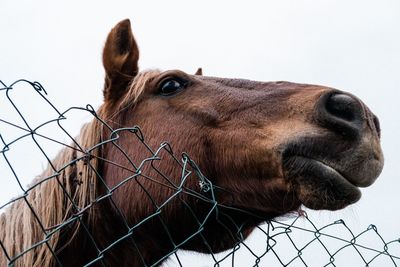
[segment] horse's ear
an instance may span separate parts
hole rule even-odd
[[[201,75],[203,75],[202,68],[198,68],[196,72],[195,71],[195,75],[203,76]]]
[[[107,38],[103,52],[103,63],[106,75],[105,80],[104,91],[103,93],[105,102],[115,102],[126,92],[129,82],[138,74],[138,64],[139,52],[137,44],[132,33],[131,26],[129,19],[127,19],[120,22],[112,29]]]

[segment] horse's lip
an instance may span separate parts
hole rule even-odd
[[[361,192],[357,185],[330,164],[318,159],[293,155],[295,156],[286,157],[283,163],[283,166],[285,178],[291,182],[296,193],[300,201],[308,208],[319,210],[323,209],[334,210],[341,209],[359,200],[361,196]]]
[[[297,155],[292,155],[285,160],[285,162],[290,162],[291,160],[293,165],[299,165],[297,166],[290,166],[285,170],[290,172],[289,176],[299,174],[302,172],[306,172],[310,173],[314,176],[321,176],[321,178],[332,179],[336,179],[348,185],[355,187],[357,187],[351,180],[346,178],[341,172],[330,165],[320,160],[314,158]],[[287,166],[289,164],[283,164]],[[292,168],[292,170],[289,169]]]

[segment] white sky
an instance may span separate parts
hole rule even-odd
[[[398,152],[400,148],[399,90],[400,82],[400,1],[394,0],[369,1],[363,0],[338,0],[220,1],[71,1],[24,1],[2,0],[0,7],[0,80],[8,84],[19,78],[40,81],[49,93],[49,99],[61,110],[74,106],[83,106],[89,103],[96,107],[100,105],[102,97],[103,71],[101,63],[101,51],[108,31],[120,20],[130,18],[141,53],[140,68],[180,69],[192,73],[199,67],[203,67],[204,75],[245,78],[264,81],[275,80],[285,80],[326,85],[350,92],[360,97],[380,119],[382,131],[382,143],[386,161],[383,173],[374,185],[364,191],[360,202],[340,212],[312,212],[311,217],[322,223],[344,218],[356,233],[373,223],[387,241],[400,237],[398,213],[400,200],[400,168]],[[43,163],[33,161],[30,154],[18,155],[28,182],[43,169]],[[0,180],[0,206],[9,198],[19,193],[14,185],[9,184],[10,179],[2,174]],[[36,106],[30,97],[22,95],[20,104],[31,108],[32,119],[43,120],[41,106]],[[70,129],[75,135],[85,118],[78,115],[75,124]],[[266,242],[259,236],[254,236],[254,242]],[[185,261],[191,262],[198,258],[191,255]],[[0,116],[6,112],[0,105]],[[244,255],[240,261],[245,265],[246,259]],[[208,265],[197,260],[198,266]],[[59,149],[52,147],[51,154]]]

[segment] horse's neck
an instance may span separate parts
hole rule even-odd
[[[83,266],[93,261],[93,266],[151,266],[166,253],[164,246],[158,242],[157,234],[149,229],[146,231],[147,236],[142,235],[139,237],[136,235],[129,236],[129,230],[120,218],[116,214],[111,206],[110,201],[104,201],[93,206],[92,208],[97,209],[96,213],[99,214],[95,222],[87,223],[85,217],[82,217],[77,234],[67,231],[61,235],[65,238],[60,240],[59,247],[60,251],[57,256],[63,266]],[[74,234],[73,241],[69,238]]]

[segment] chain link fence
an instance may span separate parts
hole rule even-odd
[[[89,241],[89,245],[94,252],[93,257],[85,262],[83,266],[107,266],[105,259],[106,254],[116,247],[130,246],[138,256],[139,261],[138,266],[159,266],[166,258],[170,259],[165,265],[172,266],[194,266],[181,259],[181,254],[179,250],[196,238],[202,239],[207,248],[208,259],[211,265],[218,266],[347,266],[350,261],[352,266],[397,266],[400,262],[400,239],[387,241],[380,235],[376,226],[372,225],[360,233],[354,233],[342,219],[319,228],[304,211],[285,220],[268,220],[265,224],[256,227],[258,244],[256,248],[250,246],[241,230],[243,225],[236,225],[234,220],[225,211],[234,208],[220,204],[215,196],[218,191],[224,190],[208,180],[188,154],[176,155],[173,150],[173,144],[163,143],[155,149],[149,146],[139,127],[112,129],[97,115],[94,108],[88,104],[85,108],[73,107],[61,112],[48,100],[46,91],[40,83],[23,80],[19,80],[9,85],[0,81],[0,137],[1,171],[0,186],[7,188],[8,183],[16,185],[10,191],[20,191],[20,195],[10,200],[0,199],[0,261],[0,265],[16,266],[27,257],[35,258],[39,248],[44,248],[51,259],[52,265],[63,266],[63,260],[59,254],[65,247],[60,248],[54,240],[58,240],[75,225],[79,225],[81,233]],[[124,214],[114,202],[112,195],[132,182],[142,189],[152,207],[148,216],[141,218],[133,224],[124,220]],[[78,113],[96,120],[112,132],[109,138],[88,148],[82,147],[79,140],[73,138],[65,123],[72,113]],[[100,194],[93,197],[84,205],[76,202],[76,192],[62,178],[79,164],[85,165],[95,173],[96,181],[107,189]],[[98,233],[89,223],[90,219],[89,211],[105,202],[120,218],[122,234],[97,245]],[[38,203],[32,195],[45,185],[50,183],[64,194],[65,212],[63,219],[49,224],[37,207]],[[155,262],[147,262],[142,249],[138,244],[137,237],[146,224],[156,219],[163,229],[163,235],[167,242],[168,252],[158,256]],[[118,137],[126,133],[136,140],[137,150],[147,156],[140,162],[124,166],[94,152],[105,144],[111,144],[127,157],[123,147],[118,146]],[[12,242],[6,231],[11,228],[6,222],[12,218],[10,214],[23,206],[38,231],[36,237],[17,245],[9,243],[18,242],[19,238],[14,236]],[[171,230],[163,215],[164,211],[177,203],[191,216],[190,221],[196,225],[195,230],[187,233],[177,240],[170,234]],[[204,226],[211,220],[215,220],[225,228],[237,245],[225,252],[216,253],[211,249],[204,232]],[[95,167],[103,162],[122,168],[131,174],[117,184],[109,188]],[[42,176],[34,180],[29,176],[30,162],[22,159],[30,153],[30,149],[37,151],[39,156],[49,165]],[[38,118],[36,114],[26,113],[27,93],[22,93],[23,102],[14,94],[16,90],[34,93],[41,104],[33,110],[47,109],[46,118]],[[63,164],[54,164],[55,151],[49,152],[48,147],[62,148],[72,155],[71,160]],[[156,201],[143,183],[147,183],[169,192],[168,197],[161,202]],[[179,168],[181,176],[177,179],[167,176],[159,167],[159,161],[169,161],[172,168]],[[207,212],[199,215],[190,203],[199,203],[208,207]],[[71,183],[75,186],[80,186],[79,173]],[[51,129],[56,129],[63,137],[53,137]],[[248,216],[256,216],[246,210],[235,210]],[[27,235],[20,229],[13,234]],[[187,185],[195,180],[196,188]],[[40,203],[45,203],[47,199],[42,199]]]

